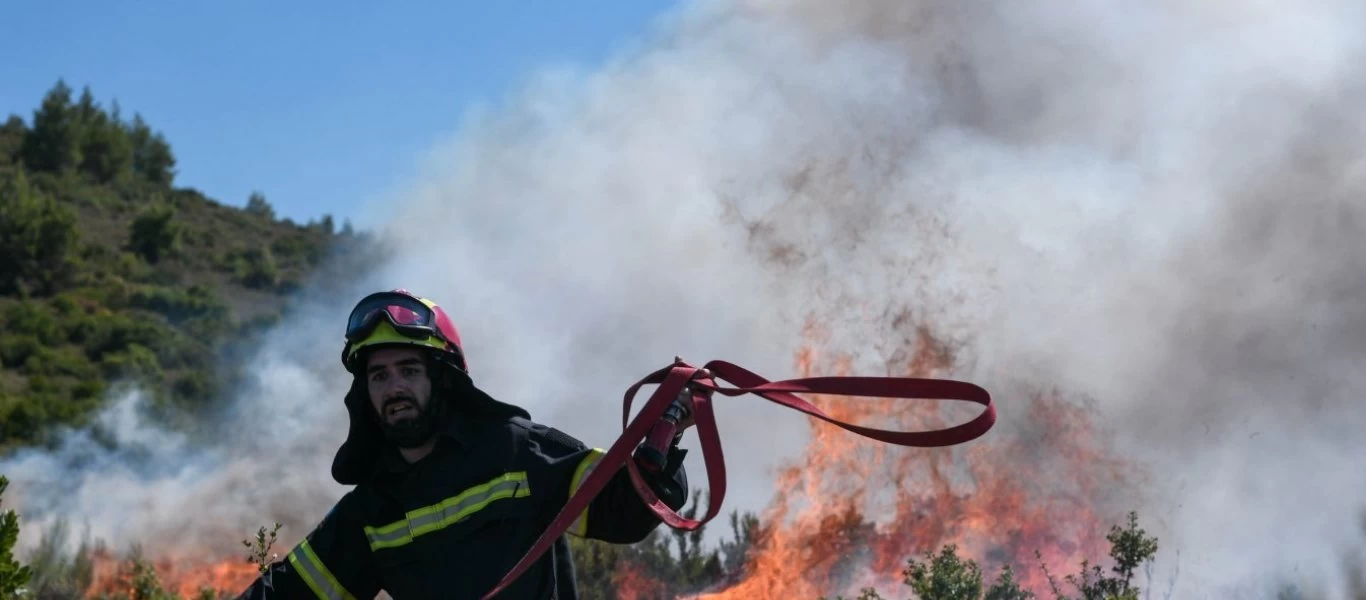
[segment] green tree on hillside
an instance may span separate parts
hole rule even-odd
[[[98,183],[108,183],[130,177],[133,173],[133,157],[134,149],[132,139],[119,119],[117,104],[109,114],[92,104],[90,109],[83,111],[81,134],[81,149],[82,159],[79,169],[90,176]],[[89,93],[88,89],[82,99],[82,107],[86,103]]]
[[[248,200],[245,207],[245,211],[249,214],[255,215],[271,221],[275,220],[275,213],[272,205],[266,200],[265,195],[258,191],[253,191],[249,196]]]
[[[34,113],[32,129],[24,140],[21,150],[22,162],[32,171],[59,173],[76,166],[81,162],[79,121],[78,108],[72,104],[72,90],[63,80],[59,80],[55,86],[46,94],[40,106]]]
[[[4,512],[0,517],[0,597],[11,598],[18,596],[19,591],[25,587],[32,575],[31,570],[17,562],[13,555],[13,549],[18,539],[19,529],[18,516],[12,509]],[[9,485],[8,478],[0,474],[0,498]]]
[[[51,197],[31,186],[23,169],[0,174],[0,293],[10,293],[34,285],[44,292],[48,292],[67,279],[76,265],[75,256],[79,241],[76,225],[76,217],[71,208],[57,204]]]
[[[136,173],[152,183],[170,185],[174,180],[176,160],[169,144],[159,132],[153,132],[139,114],[135,114],[132,123],[126,127],[133,151],[133,168]]]
[[[116,104],[112,112],[106,112],[95,100],[88,85],[77,102],[72,102],[72,90],[62,79],[46,94],[39,108],[34,111],[32,127],[24,136],[17,153],[22,164],[30,171],[60,174],[77,171],[86,175],[98,183],[109,183],[135,174],[152,183],[170,185],[173,180],[176,161],[169,145],[160,133],[153,132],[138,114],[131,123],[123,123]]]
[[[270,246],[263,246],[245,250],[238,259],[235,269],[236,278],[241,284],[254,289],[268,289],[280,283],[280,270]]]
[[[155,264],[178,248],[183,229],[175,220],[175,210],[166,203],[158,202],[145,208],[130,224],[129,231],[128,249],[142,257],[149,263]]]
[[[22,160],[21,151],[28,129],[22,118],[16,115],[11,115],[5,123],[0,126],[0,170],[18,163]]]

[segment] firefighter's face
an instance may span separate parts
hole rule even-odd
[[[370,401],[389,437],[401,446],[414,446],[422,444],[430,434],[430,404],[432,387],[423,354],[418,349],[404,348],[381,348],[372,353],[368,361],[366,375]]]

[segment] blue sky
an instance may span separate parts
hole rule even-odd
[[[267,2],[263,0],[220,2],[63,2],[19,2],[6,7],[0,50],[0,117],[18,113],[29,121],[43,94],[61,77],[77,91],[87,84],[103,106],[117,100],[126,118],[137,112],[168,138],[178,158],[177,185],[197,188],[220,202],[242,206],[251,190],[261,190],[280,215],[304,222],[330,212],[340,222],[361,204],[380,196],[412,173],[420,154],[455,131],[466,108],[475,102],[495,102],[539,67],[566,62],[592,66],[647,33],[655,18],[676,8],[677,0],[605,0],[581,3],[552,1],[411,3]]]

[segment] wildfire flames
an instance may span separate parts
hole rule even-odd
[[[87,592],[87,597],[120,594],[130,598],[140,597],[133,592],[139,587],[142,578],[152,573],[143,573],[148,569],[154,570],[162,590],[176,594],[180,598],[197,598],[202,590],[206,588],[218,593],[238,593],[248,585],[259,573],[256,566],[243,558],[235,561],[198,559],[164,556],[149,560],[140,565],[129,558],[119,558],[106,549],[100,548],[92,553],[94,583]]]
[[[1051,573],[1073,572],[1083,557],[1105,557],[1109,547],[1104,535],[1120,515],[1097,513],[1101,498],[1125,485],[1129,466],[1101,451],[1085,411],[1053,394],[1040,394],[1031,398],[1025,434],[1005,422],[985,436],[957,450],[900,448],[872,441],[813,419],[812,437],[801,461],[780,472],[778,498],[761,520],[765,524],[739,580],[722,591],[699,596],[710,600],[814,598],[842,593],[857,595],[861,587],[872,586],[898,595],[906,559],[956,543],[960,557],[975,559],[992,580],[1006,563],[1014,567],[1021,586],[1042,594],[1047,588],[1046,576],[1036,567],[1041,561]],[[811,397],[807,398],[837,419],[855,423],[921,430],[950,426],[964,419],[946,419],[943,403],[867,398]],[[924,329],[913,332],[892,374],[922,377],[944,377],[953,360],[951,351]],[[814,342],[798,355],[801,376],[850,374],[850,360],[823,356]],[[994,389],[998,403],[1016,401],[1016,394]],[[832,365],[834,373],[818,373],[821,365]]]
[[[990,434],[958,449],[917,449],[886,446],[816,420],[802,461],[780,471],[776,500],[762,517],[762,527],[743,569],[725,589],[698,596],[710,600],[755,600],[804,598],[856,593],[865,585],[896,591],[907,559],[956,543],[961,557],[977,560],[989,580],[1009,563],[1022,586],[1041,594],[1047,587],[1040,561],[1054,574],[1074,571],[1082,558],[1105,556],[1109,546],[1103,536],[1120,515],[1099,510],[1107,494],[1129,490],[1130,466],[1102,451],[1086,411],[1054,394],[1040,393],[1031,398],[1025,425],[1001,422]],[[964,420],[945,416],[971,414],[942,403],[882,399],[811,396],[807,398],[834,417],[853,423],[917,430],[946,427]],[[258,573],[247,560],[197,561],[160,557],[151,562],[165,589],[193,599],[205,586],[221,592],[240,592]],[[953,364],[953,351],[921,328],[911,333],[889,371],[906,376],[944,377]],[[850,359],[824,355],[818,327],[807,329],[809,343],[796,357],[800,376],[852,373]],[[96,577],[90,595],[133,589],[139,573],[106,553],[96,555]],[[636,566],[624,561],[612,577],[621,598],[658,598],[668,586],[652,579]],[[1019,401],[1019,395],[1009,390],[994,390],[998,404]]]

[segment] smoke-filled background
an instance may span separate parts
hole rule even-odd
[[[403,286],[441,302],[461,326],[476,381],[486,389],[595,445],[607,447],[620,429],[620,395],[631,383],[680,354],[694,363],[723,357],[772,378],[790,377],[808,318],[823,324],[829,350],[857,353],[856,371],[883,375],[893,316],[907,314],[961,348],[953,374],[989,388],[999,404],[1000,423],[987,437],[1030,439],[1042,427],[1025,408],[1028,395],[1048,389],[1091,409],[1106,449],[1142,472],[1094,496],[1095,503],[1138,510],[1161,543],[1160,588],[1178,567],[1174,598],[1256,597],[1285,577],[1321,577],[1338,586],[1342,553],[1360,542],[1355,518],[1366,503],[1362,357],[1366,354],[1366,237],[1362,52],[1366,5],[1352,2],[926,2],[702,2],[675,14],[650,42],[595,72],[547,71],[506,104],[473,114],[449,145],[434,150],[422,176],[380,206],[396,258],[343,294],[312,294],[256,357],[257,387],[242,390],[215,443],[187,440],[142,424],[133,393],[105,419],[123,449],[111,454],[89,434],[73,434],[61,449],[21,454],[0,464],[12,480],[28,546],[55,514],[81,515],[95,536],[174,551],[210,548],[233,554],[257,526],[279,519],[293,544],[344,490],[329,479],[330,462],[346,431],[337,353],[346,312],[360,293]],[[773,468],[799,455],[809,432],[806,421],[752,396],[717,399],[730,473],[728,507],[760,510],[775,492]],[[1047,468],[1050,456],[1025,451],[1000,468],[1024,472]],[[700,454],[693,455],[694,482],[704,486]]]

